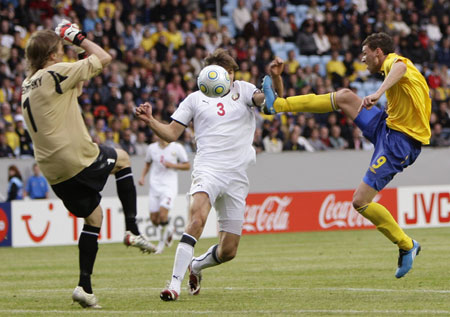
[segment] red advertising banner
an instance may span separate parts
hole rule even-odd
[[[352,199],[354,190],[340,190],[335,191],[293,192],[267,193],[249,194],[247,198],[247,204],[244,217],[243,234],[249,234],[275,232],[323,231],[326,230],[341,230],[374,228],[371,222],[360,215],[352,206]],[[392,214],[395,219],[397,219],[397,189],[385,189],[375,197],[374,201],[384,205]]]
[[[6,202],[4,203],[0,203],[0,247],[3,246],[10,246],[12,245],[12,241],[11,228],[12,228],[11,221],[11,206],[10,202]]]

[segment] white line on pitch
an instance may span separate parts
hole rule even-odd
[[[95,314],[105,314],[148,315],[153,313],[156,314],[184,314],[188,315],[199,314],[230,315],[245,314],[290,314],[313,313],[321,314],[325,313],[334,314],[395,314],[421,315],[426,314],[449,314],[450,311],[442,310],[329,310],[315,309],[307,310],[309,309],[297,310],[255,310],[217,311],[209,310],[199,311],[188,310],[184,311],[180,310],[149,310],[129,311],[125,310],[121,311],[103,309],[105,310],[95,310]],[[86,314],[85,310],[76,311],[70,310],[31,310],[21,309],[16,310],[12,309],[13,310],[0,310],[0,313],[19,314],[43,314],[41,313],[50,314]]]
[[[281,291],[285,290],[300,291],[315,291],[319,290],[334,291],[363,292],[389,292],[412,293],[429,293],[446,294],[450,293],[450,290],[428,289],[386,289],[364,288],[351,288],[329,287],[320,287],[308,288],[304,287],[296,288],[289,287],[277,288],[264,287],[260,288],[250,287],[203,287],[204,290],[216,290],[247,291]],[[135,291],[163,290],[162,288],[148,287],[136,287],[134,288],[96,288],[94,292],[124,291],[122,290]],[[72,290],[64,289],[28,289],[26,290],[17,290],[17,293],[64,293],[69,292]],[[14,291],[3,289],[5,290],[0,290],[0,294],[5,293],[14,293]]]

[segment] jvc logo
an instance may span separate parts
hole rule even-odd
[[[431,193],[431,197],[423,193],[413,193],[413,214],[409,213],[410,214],[405,213],[404,218],[405,224],[419,224],[419,219],[423,217],[425,224],[429,224],[433,223],[433,220],[437,221],[442,224],[445,223],[450,223],[450,192],[434,192],[436,193]]]

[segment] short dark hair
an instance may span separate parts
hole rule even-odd
[[[387,34],[383,32],[379,32],[381,33],[376,33],[372,34],[365,39],[362,44],[363,46],[366,45],[372,50],[374,50],[378,48],[380,48],[385,55],[387,55],[394,52],[394,43],[392,38]]]
[[[205,62],[206,66],[211,65],[217,65],[221,66],[227,70],[227,71],[234,70],[232,71],[236,71],[240,68],[234,59],[225,49],[220,48],[218,49],[217,49],[211,54],[205,58]]]

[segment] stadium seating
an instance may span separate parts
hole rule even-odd
[[[301,55],[301,49],[297,46],[295,42],[285,42],[281,40],[273,38],[269,38],[267,42],[275,55],[287,60],[289,51],[293,50],[298,61],[301,67],[318,65],[318,73],[322,78],[326,78],[326,66],[331,59],[331,55],[310,55],[312,56]],[[238,33],[234,24],[232,16],[234,10],[237,6],[239,0],[224,0],[221,4],[221,15],[216,17],[220,26],[227,26],[230,35],[235,38]],[[122,51],[121,47],[115,40],[120,38],[122,34],[108,35],[102,34],[110,43],[111,48],[118,54],[114,57],[119,62],[113,65],[120,65],[121,69],[121,77],[131,74],[131,67],[129,67],[127,59],[129,55],[124,51]],[[296,25],[300,29],[303,23],[308,17],[309,6],[303,3],[310,3],[305,0],[289,1],[279,5],[286,5],[287,12],[294,15]],[[5,73],[2,68],[2,74],[6,74],[11,73],[9,84],[14,82],[14,76],[22,77],[26,74],[20,67],[16,67],[17,61],[13,58],[4,57],[9,55],[2,55],[1,53],[10,51],[3,44],[0,50],[1,60],[0,67],[4,67],[9,68]],[[381,80],[375,80],[370,77],[366,82],[351,82],[350,86],[355,88],[358,96],[363,97],[374,93],[381,84]],[[147,91],[152,91],[150,98],[153,102],[157,99],[163,100],[168,104],[167,98],[166,94],[157,89],[150,87],[141,90],[139,87],[134,87],[138,89],[133,90],[133,102],[139,102],[143,98],[140,94]],[[20,94],[9,94],[6,88],[0,86],[0,105],[3,105],[5,98],[9,98],[10,111],[14,112],[21,100],[16,100]],[[430,56],[429,60],[423,61],[423,64],[415,64],[419,70],[427,77],[431,72],[432,64],[436,62],[435,57]],[[442,82],[442,87],[436,88],[436,99],[435,104],[447,98],[448,85],[444,78]],[[92,101],[94,89],[97,89],[93,83],[89,83],[84,91],[85,97],[79,102],[83,103],[87,100]],[[214,1],[207,1],[207,5],[203,5],[205,2],[200,2],[198,19],[203,19],[203,10],[214,8]],[[145,17],[147,22],[143,25],[143,29],[148,29],[151,35],[156,32],[156,24]],[[14,30],[23,29],[23,37],[28,30],[27,21],[22,18],[18,25],[14,25]],[[136,76],[135,82],[139,82],[144,83],[147,78],[153,76],[151,72],[147,72]],[[103,77],[103,83],[102,92],[106,91],[105,94],[110,91],[110,86],[107,82],[109,79],[107,73]],[[260,0],[262,10],[269,9],[273,6],[272,0]],[[125,89],[123,82],[123,78],[117,77],[114,86],[119,87],[121,91]],[[172,77],[168,74],[165,68],[159,76],[165,78],[168,84]],[[139,19],[143,17],[136,4],[131,4]],[[4,125],[7,120],[3,119],[3,114],[0,114],[0,130],[5,129]],[[141,31],[133,25],[133,31],[135,31],[135,40],[140,41],[139,33]],[[107,103],[108,97],[103,96],[101,101],[97,99],[94,107],[101,103]],[[318,0],[319,9],[325,10],[325,4],[326,0]],[[450,78],[450,68],[440,65],[442,72],[446,72]],[[379,104],[385,105],[387,101],[384,94],[379,100]],[[370,24],[378,23],[375,16],[367,19]],[[256,82],[262,74],[258,74],[253,77],[251,82]],[[276,21],[279,18],[270,11],[272,21]],[[244,2],[250,7],[255,1],[246,1]],[[195,32],[196,36],[203,37],[202,31]],[[2,42],[8,42],[7,35],[3,35]],[[81,13],[80,21],[86,18],[85,13]],[[256,64],[254,60],[249,60],[250,67]],[[176,60],[178,52],[173,50],[173,56]],[[164,23],[165,25],[173,18],[169,16]],[[150,56],[148,51],[144,51],[144,57]],[[21,87],[13,87],[13,91],[19,91]],[[349,9],[352,0],[346,0]],[[227,48],[233,49],[233,41]],[[337,58],[342,61],[345,58],[341,55]],[[125,27],[129,21],[122,21]],[[408,56],[409,51],[404,51],[403,54]],[[13,25],[15,23],[12,19],[9,24]],[[5,14],[4,19],[11,20]],[[199,28],[199,24],[195,24],[194,28]],[[195,50],[186,50],[191,54]],[[261,72],[262,70],[261,65],[257,65]],[[147,138],[152,134],[147,132]],[[0,8],[5,8],[5,6],[0,5]],[[213,9],[213,15],[217,12]],[[93,114],[94,120],[98,120]],[[130,116],[130,120],[133,120],[133,116]],[[34,23],[40,24],[39,20]],[[335,5],[332,10],[337,9]],[[14,33],[11,28],[10,33]],[[347,48],[343,48],[342,53]],[[257,52],[258,57],[261,52]],[[438,42],[434,45],[439,46]],[[65,57],[69,60],[70,56]],[[17,86],[16,82],[13,86]]]

